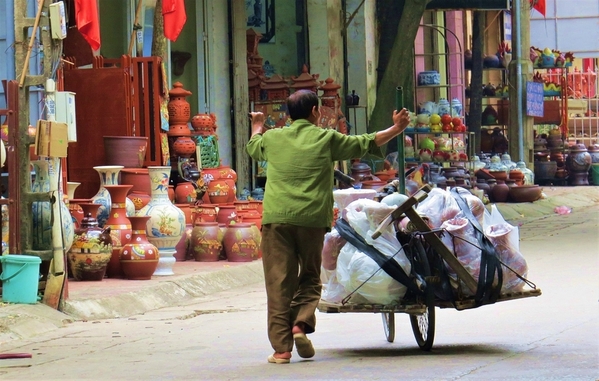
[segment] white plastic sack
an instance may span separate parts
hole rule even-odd
[[[503,283],[501,292],[517,291],[521,291],[525,284],[514,272],[526,278],[528,271],[527,262],[519,250],[519,231],[517,227],[507,223],[495,205],[492,205],[492,209],[490,214],[487,218],[487,225],[485,228],[485,234],[493,244],[502,262],[514,271],[502,266],[503,272]]]
[[[359,251],[352,245],[348,243],[343,246],[337,259],[336,276],[337,281],[343,286],[348,294],[357,289],[350,302],[361,304],[368,303],[389,305],[398,303],[405,294],[407,288],[392,278],[373,260],[365,254]],[[411,266],[403,251],[399,242],[395,236],[394,227],[390,224],[375,241],[370,237],[383,219],[395,208],[370,200],[360,199],[349,204],[345,210],[347,221],[354,230],[363,237],[365,241],[373,246],[383,254],[396,260],[406,273],[410,272]]]

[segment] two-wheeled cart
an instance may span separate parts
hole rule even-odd
[[[435,307],[462,310],[476,308],[487,304],[542,295],[541,290],[532,283],[526,280],[531,289],[515,292],[499,293],[501,282],[497,285],[497,273],[481,272],[481,277],[486,277],[488,282],[484,285],[484,279],[475,280],[440,238],[442,230],[433,231],[413,207],[426,198],[431,189],[427,184],[387,216],[373,233],[372,238],[376,239],[388,225],[403,218],[409,218],[413,231],[402,239],[405,253],[411,263],[412,270],[408,280],[417,292],[410,292],[410,286],[406,295],[397,305],[357,304],[348,303],[349,296],[340,303],[330,303],[322,300],[317,307],[321,313],[381,313],[385,335],[388,342],[393,342],[395,335],[395,313],[409,313],[412,328],[416,341],[420,348],[427,351],[432,348],[435,331]],[[449,279],[443,269],[445,265],[453,270],[457,277]],[[460,288],[467,288],[471,292],[464,293],[460,292]]]

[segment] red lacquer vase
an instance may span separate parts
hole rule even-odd
[[[111,235],[113,247],[113,251],[111,259],[108,265],[106,273],[108,277],[115,278],[121,278],[124,276],[120,262],[120,253],[121,249],[131,238],[131,231],[132,233],[131,223],[126,213],[126,202],[127,194],[133,185],[106,185],[105,187],[110,194],[112,203],[109,215],[104,226],[111,228]]]
[[[149,280],[156,269],[158,262],[159,255],[156,246],[147,241],[146,230],[147,221],[152,217],[148,216],[133,216],[129,218],[131,223],[132,229],[131,237],[128,243],[123,246],[120,250],[120,264],[125,277],[132,280]]]

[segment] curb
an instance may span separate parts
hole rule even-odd
[[[103,298],[76,300],[70,299],[65,301],[62,306],[62,312],[74,318],[80,320],[104,319],[125,317],[144,313],[148,311],[178,305],[198,297],[263,281],[264,277],[262,263],[258,261],[249,263],[243,266],[239,266],[171,280],[166,280],[158,284],[141,290]]]

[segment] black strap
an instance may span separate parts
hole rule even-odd
[[[336,222],[335,226],[341,237],[358,249],[361,252],[367,255],[377,263],[387,274],[400,283],[405,286],[411,291],[417,294],[423,294],[423,292],[414,282],[414,278],[409,277],[397,261],[383,254],[374,247],[367,243],[344,219],[340,218]]]
[[[475,296],[475,302],[477,306],[495,303],[500,294],[503,280],[502,270],[498,255],[493,245],[485,235],[482,228],[472,213],[467,203],[459,193],[457,188],[451,188],[451,193],[464,215],[469,221],[475,229],[475,234],[481,249],[481,254],[480,271],[477,288]],[[494,286],[495,275],[497,275],[498,282]]]

